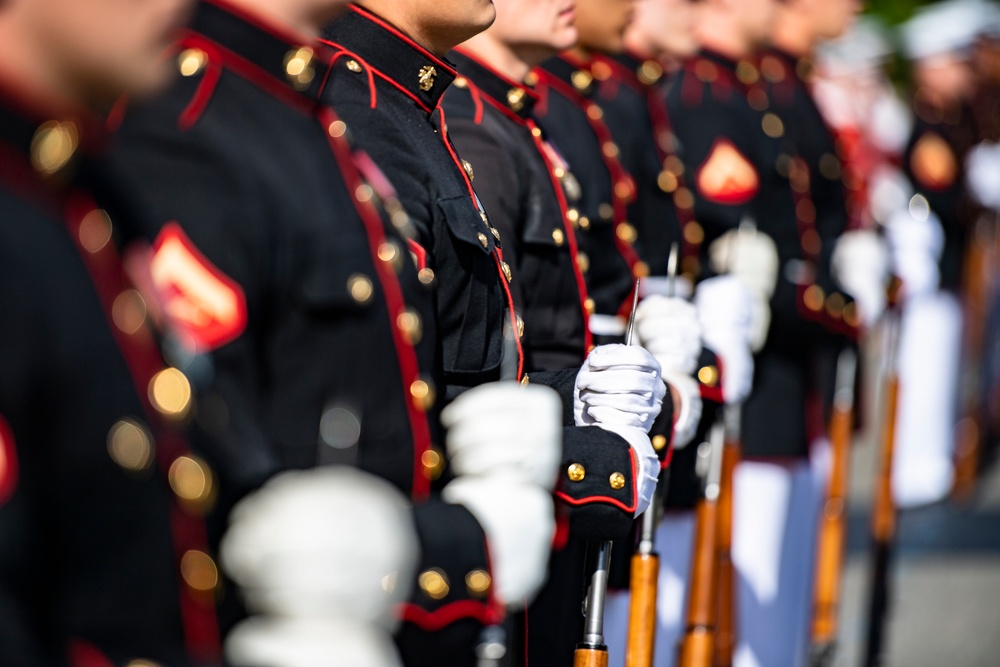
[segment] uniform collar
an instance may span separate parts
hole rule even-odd
[[[352,4],[349,11],[326,29],[325,36],[339,46],[355,54],[378,74],[410,97],[428,113],[437,107],[441,97],[457,76],[457,72],[453,64],[436,56],[408,37],[401,31],[371,12]]]
[[[455,86],[463,86],[463,79],[469,80],[481,94],[496,107],[523,120],[530,119],[538,96],[527,84],[517,82],[504,76],[469,52],[462,50],[455,50],[451,57],[456,62],[460,76],[455,82]]]
[[[665,73],[663,66],[656,60],[652,58],[645,58],[630,52],[624,52],[609,57],[619,66],[631,73],[631,77],[644,86],[655,86],[663,80]]]
[[[103,126],[96,116],[81,109],[66,107],[50,103],[13,84],[0,80],[0,149],[4,154],[0,162],[7,162],[8,158],[17,160],[32,171],[38,177],[55,185],[65,185],[72,181],[82,159],[88,154],[93,154],[104,147],[106,136]]]
[[[313,39],[267,22],[223,0],[205,0],[199,4],[191,25],[191,31],[212,41],[256,68],[292,91],[316,100],[326,78],[330,60],[317,52],[327,48]]]
[[[778,48],[771,47],[762,54],[759,60],[761,74],[772,83],[776,83],[786,80],[805,82],[809,77],[813,65],[809,58],[800,58]]]
[[[590,70],[590,63],[568,52],[566,52],[547,60],[539,67],[558,79],[570,85],[581,95],[585,97],[589,96],[596,91],[596,85],[593,74]]]

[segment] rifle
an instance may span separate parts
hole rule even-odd
[[[595,569],[592,575],[585,602],[585,627],[583,641],[577,645],[574,655],[574,667],[607,667],[608,661],[607,647],[604,641],[603,630],[604,610],[606,598],[612,546],[612,541],[605,541],[598,544],[597,548]],[[631,313],[626,333],[625,345],[633,345],[635,316],[639,298],[639,281],[636,280]]]
[[[698,457],[704,471],[705,486],[702,498],[697,506],[696,533],[688,602],[687,628],[681,647],[678,663],[678,667],[711,667],[714,650],[717,596],[716,566],[717,562],[716,544],[718,531],[718,501],[720,489],[722,454],[724,443],[724,423],[720,420],[713,425],[708,442],[699,445]]]
[[[718,592],[717,627],[715,638],[713,667],[729,667],[732,663],[736,640],[735,606],[736,578],[731,556],[732,540],[734,472],[741,455],[740,427],[741,413],[739,405],[731,405],[725,411],[725,442],[722,455],[716,544]]]
[[[642,515],[640,540],[631,560],[630,571],[630,602],[625,660],[626,667],[653,667],[656,629],[656,603],[658,592],[659,556],[655,549],[655,536],[659,513],[669,480],[669,473],[666,469],[661,471],[661,477],[650,506]],[[668,282],[667,295],[673,297],[676,293],[676,278],[679,248],[675,242],[671,248],[668,263]]]
[[[838,631],[838,615],[846,530],[846,498],[848,487],[850,452],[853,428],[855,395],[854,389],[857,366],[857,353],[852,349],[845,349],[840,353],[837,371],[837,383],[830,426],[830,435],[832,450],[832,466],[827,498],[822,512],[818,545],[814,590],[811,663],[812,667],[824,667],[830,664],[834,656]]]
[[[876,485],[871,527],[873,560],[868,623],[868,632],[863,665],[867,667],[881,665],[889,594],[889,573],[892,548],[896,530],[897,514],[892,493],[892,473],[899,386],[896,357],[900,324],[898,311],[890,310],[887,314],[886,321],[885,405],[881,449],[881,461]]]

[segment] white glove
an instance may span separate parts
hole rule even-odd
[[[725,233],[709,247],[710,263],[717,274],[728,273],[738,278],[750,289],[767,303],[774,292],[778,275],[779,259],[776,245],[770,237],[759,231],[745,231],[737,229]]]
[[[325,620],[319,621],[298,618],[292,619],[280,617],[251,617],[234,628],[227,637],[225,647],[228,664],[250,667],[401,667],[402,662],[397,653],[391,634],[383,628],[357,623],[348,619]]]
[[[681,449],[688,445],[695,435],[702,413],[702,403],[699,386],[696,380],[690,376],[678,373],[669,373],[663,377],[670,386],[673,393],[678,399],[679,409],[674,418],[673,446],[677,449]]]
[[[545,581],[549,554],[555,532],[554,503],[550,492],[536,485],[519,481],[508,475],[491,476],[460,476],[449,483],[442,491],[442,496],[446,502],[463,505],[474,515],[486,534],[489,547],[495,598],[504,605],[521,605],[533,597]]]
[[[598,423],[594,425],[618,435],[628,442],[636,459],[637,466],[635,483],[636,487],[637,506],[633,516],[638,517],[649,507],[655,493],[659,473],[661,468],[659,459],[648,435],[645,431],[634,427],[615,423]]]
[[[413,579],[419,547],[407,500],[389,483],[352,468],[332,467],[283,473],[240,502],[230,515],[230,526],[221,545],[221,560],[225,569],[244,592],[247,608],[252,612],[310,622],[343,619],[391,630],[395,627],[394,606],[408,597],[408,583]]]
[[[749,395],[752,385],[754,366],[751,344],[754,331],[755,308],[757,304],[753,295],[739,280],[731,276],[719,276],[705,280],[699,284],[695,299],[705,345],[721,358],[723,367],[722,380],[724,398],[727,404],[742,403]]]
[[[451,469],[458,476],[505,476],[519,482],[533,484],[548,490],[552,489],[557,478],[561,454],[562,430],[562,410],[560,398],[554,390],[540,385],[521,386],[511,381],[484,385],[463,393],[442,411],[441,422],[448,430],[446,443]]]
[[[886,290],[890,269],[889,251],[885,242],[873,231],[850,231],[843,234],[838,240],[831,257],[831,269],[836,282],[856,300],[864,326],[871,328],[885,310],[887,301]]]
[[[890,249],[894,271],[903,283],[903,296],[908,299],[929,294],[937,290],[940,280],[940,275],[937,263],[943,249],[944,239],[943,230],[939,219],[933,212],[925,211],[916,216],[906,209],[897,212],[890,216],[885,226],[886,234]]]
[[[969,152],[966,158],[966,176],[969,190],[973,197],[984,206],[1000,212],[1000,144],[984,142],[977,145]]]
[[[648,433],[661,409],[661,403],[666,393],[666,389],[661,381],[659,364],[649,352],[640,346],[604,345],[594,349],[584,362],[577,376],[574,392],[574,412],[576,425],[581,426],[600,424],[601,422],[637,428]]]
[[[635,319],[635,331],[641,345],[653,354],[664,372],[669,370],[690,374],[695,371],[701,348],[701,331],[695,307],[685,299],[655,295],[651,295],[642,300],[638,306]]]

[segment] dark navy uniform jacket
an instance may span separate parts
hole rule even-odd
[[[162,96],[127,108],[111,163],[115,175],[133,191],[146,216],[140,233],[151,242],[150,279],[165,302],[165,310],[196,354],[197,388],[204,396],[200,419],[219,434],[228,454],[219,473],[255,466],[270,471],[335,463],[351,463],[388,480],[412,498],[421,547],[421,572],[437,567],[451,587],[415,588],[404,615],[441,631],[403,649],[406,656],[430,653],[498,617],[489,587],[464,583],[489,581],[469,573],[489,570],[484,533],[467,509],[437,501],[432,491],[444,467],[437,411],[442,397],[433,301],[434,277],[418,272],[406,244],[411,225],[391,186],[369,157],[348,145],[349,128],[317,95],[334,57],[320,46],[219,2],[202,2],[177,59],[183,77]]]
[[[204,518],[219,493],[205,453],[195,454],[182,433],[186,418],[197,408],[184,372],[165,366],[142,298],[128,279],[116,247],[127,212],[122,201],[106,188],[91,158],[100,141],[97,120],[31,100],[30,96],[0,84],[0,432],[0,664],[13,667],[124,663],[135,658],[181,666],[216,663],[221,653],[215,606],[219,579]]]
[[[756,67],[746,62],[738,63],[714,53],[704,52],[685,61],[667,96],[668,109],[688,187],[673,194],[676,204],[691,209],[704,237],[704,248],[727,231],[738,228],[742,220],[751,220],[777,243],[779,261],[777,284],[771,303],[772,321],[765,346],[757,356],[753,392],[743,408],[743,442],[745,456],[791,457],[805,455],[810,441],[824,431],[822,407],[825,382],[815,366],[816,352],[831,333],[854,336],[859,321],[851,299],[833,286],[816,229],[816,208],[811,199],[808,166],[783,138],[786,124],[772,109],[766,91],[755,84],[760,75]],[[705,260],[701,262],[702,275],[710,275]]]

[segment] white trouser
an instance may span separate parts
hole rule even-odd
[[[950,492],[954,471],[952,457],[960,360],[961,310],[957,299],[949,293],[940,292],[906,301],[900,331],[898,360],[899,392],[893,472],[893,491],[897,505],[903,509],[942,500]]]
[[[814,572],[814,553],[817,534],[823,475],[815,474],[807,460],[788,462],[743,461],[738,464],[734,475],[733,560],[738,579],[736,628],[737,642],[733,663],[735,667],[799,667],[805,664],[808,653]]]
[[[678,644],[683,635],[687,605],[688,581],[694,542],[695,515],[693,511],[666,513],[659,526],[656,535],[656,547],[660,557],[657,603],[657,629],[654,660],[655,667],[673,667],[676,660]],[[629,601],[629,595],[626,591],[613,593],[608,596],[605,614],[605,639],[609,653],[609,666],[614,667],[623,667],[627,633]]]

